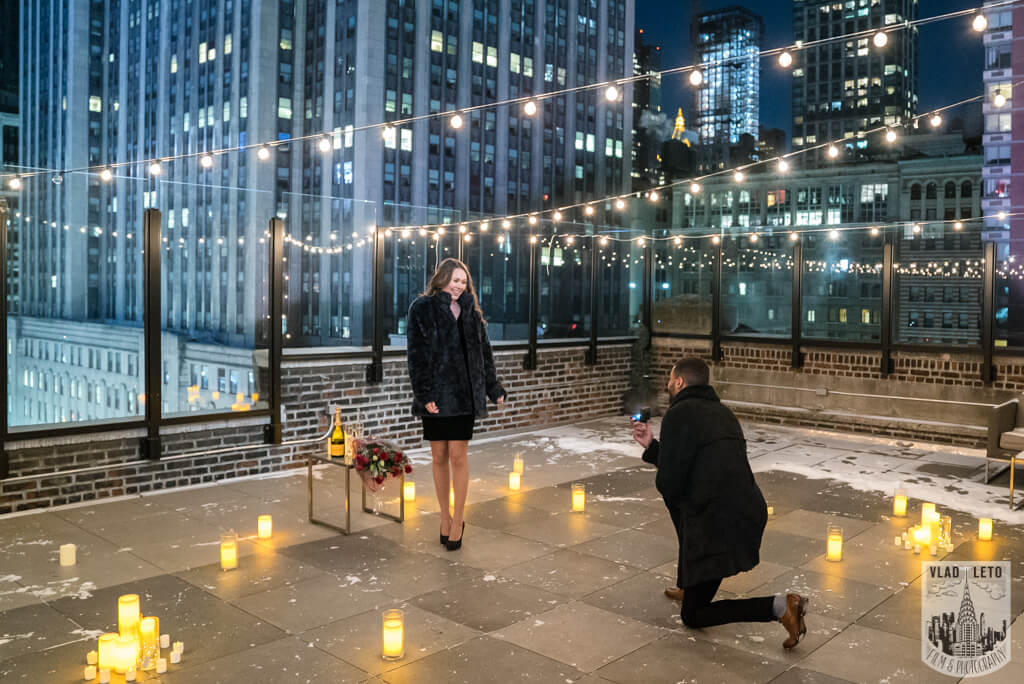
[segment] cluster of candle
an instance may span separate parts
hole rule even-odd
[[[894,537],[894,544],[918,554],[927,549],[933,557],[938,555],[939,549],[950,552],[954,549],[951,534],[951,516],[939,514],[934,503],[924,502],[921,509],[921,524],[910,527],[899,536]],[[893,498],[893,517],[907,517],[907,497],[903,488],[897,488]],[[991,518],[980,518],[978,537],[980,541],[992,541],[993,522]]]
[[[154,670],[158,673],[166,673],[168,659],[161,657],[161,648],[171,647],[169,634],[160,634],[160,619],[155,616],[141,616],[139,594],[126,594],[118,598],[118,632],[102,634],[97,641],[97,649],[87,653],[87,665],[84,669],[83,679],[90,681],[98,678],[99,684],[106,684],[110,682],[112,672],[123,674],[126,682],[136,681],[138,670]],[[170,663],[179,663],[183,652],[183,642],[176,642],[170,654]]]
[[[519,491],[521,488],[521,483],[522,475],[524,472],[524,461],[518,453],[514,457],[512,470],[509,474],[509,487],[510,491]]]
[[[238,551],[238,537],[234,530],[230,530],[220,536],[220,568],[225,571],[237,569],[239,556]],[[273,534],[273,525],[272,516],[268,514],[258,515],[257,522],[257,539],[271,539]]]

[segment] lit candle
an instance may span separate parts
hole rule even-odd
[[[922,525],[926,526],[934,519],[938,520],[938,516],[935,505],[934,503],[924,503],[922,506],[922,515],[921,519]]]
[[[182,656],[181,652],[174,650],[172,650],[170,654],[170,664],[179,664]]]
[[[524,471],[524,461],[518,453],[514,456],[513,467],[513,471],[521,475]]]
[[[585,509],[585,489],[583,483],[574,483],[572,486],[572,512],[583,512]]]
[[[114,653],[119,635],[116,633],[105,633],[98,638],[98,650],[97,663],[100,670],[109,669],[113,668],[115,660]]]
[[[127,594],[119,597],[118,602],[118,628],[120,636],[136,636],[140,618],[140,602],[138,594]]]
[[[134,669],[136,663],[138,659],[138,642],[137,637],[120,635],[114,650],[114,670],[119,673],[125,673],[130,669]]]
[[[933,541],[929,548],[931,557],[932,556],[937,556],[938,554],[938,545],[933,539]]]
[[[131,668],[125,672],[125,681],[128,682],[136,681],[137,673],[136,668]]]
[[[907,498],[904,490],[899,488],[895,492],[893,500],[893,513],[894,517],[905,517],[907,510]]]
[[[979,521],[979,540],[984,541],[991,541],[993,532],[993,520],[990,518],[981,518]]]
[[[182,654],[184,649],[184,645],[182,641],[177,641],[173,643],[173,648],[172,650]]]
[[[237,536],[232,532],[221,535],[220,552],[220,559],[221,569],[225,571],[236,569],[238,565],[238,559]]]
[[[267,514],[258,516],[258,539],[268,539],[272,537],[272,516]]]
[[[915,546],[926,547],[930,545],[931,537],[930,526],[922,525],[914,528],[913,539]]]
[[[160,639],[160,648],[169,648],[171,644],[169,634],[161,634]]]
[[[89,665],[84,668],[83,677],[84,680],[88,680],[90,681],[96,678],[97,674],[97,668],[93,665]]]
[[[167,662],[168,662],[166,658],[158,658],[156,664],[156,673],[161,674],[166,673],[167,669]]]
[[[94,665],[98,664],[98,653],[96,650],[92,650],[87,653],[87,664]]]
[[[894,539],[894,545],[898,547],[903,545],[904,541],[902,536],[896,536]]]
[[[98,678],[99,684],[109,684],[111,677],[111,670],[103,668],[98,670]]]
[[[512,491],[519,491],[521,486],[521,474],[517,472],[513,471],[509,473],[509,489]]]
[[[415,488],[415,482],[411,481],[405,481],[403,487],[403,497],[406,502],[410,502],[415,501],[415,497],[416,493]]]
[[[404,615],[402,611],[397,609],[388,609],[383,612],[382,658],[386,660],[398,660],[404,657]]]
[[[827,532],[826,561],[836,562],[841,561],[842,557],[843,536],[841,528],[836,526],[829,526]]]
[[[767,506],[767,515],[771,517],[774,513],[774,507],[772,506]]]
[[[76,544],[64,544],[59,547],[59,565],[63,567],[76,565]]]

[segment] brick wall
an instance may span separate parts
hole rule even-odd
[[[231,420],[220,419],[163,428],[161,460],[141,460],[138,447],[143,431],[129,430],[6,443],[10,463],[10,478],[0,482],[0,514],[183,486],[301,467],[309,450],[323,451],[323,444],[262,447],[263,418],[241,417]],[[477,424],[476,435],[521,428],[567,422],[620,412],[621,394],[629,386],[630,344],[600,346],[597,366],[584,365],[585,347],[538,349],[537,371],[522,371],[523,351],[495,351],[497,372],[510,396],[507,406]],[[367,359],[284,360],[282,394],[285,442],[313,439],[326,432],[334,406],[340,406],[345,420],[359,419],[368,434],[386,436],[407,448],[421,446],[421,423],[410,415],[411,395],[404,357],[386,357],[383,383],[374,386],[364,383]],[[188,453],[225,450],[221,453],[192,455]]]

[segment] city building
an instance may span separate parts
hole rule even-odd
[[[643,190],[661,182],[659,152],[668,118],[661,112],[661,62],[660,47],[643,42],[643,29],[638,29],[634,41],[634,75],[648,77],[634,82],[632,105],[633,110],[632,149],[633,160],[632,177],[632,190]]]
[[[983,77],[985,90],[984,111],[984,144],[985,164],[983,168],[984,193],[982,206],[985,213],[985,226],[993,238],[1002,241],[1004,253],[1008,248],[1010,218],[999,218],[1000,213],[1011,214],[1012,158],[1011,152],[1015,137],[1013,105],[1013,8],[1000,3],[996,8],[986,11],[987,27],[984,33],[985,58]],[[997,107],[996,97],[1006,98],[1004,103]],[[986,6],[998,3],[986,2]],[[1019,133],[1024,127],[1017,126]]]
[[[918,111],[918,29],[900,25],[917,18],[919,3],[915,0],[852,0],[842,3],[831,0],[793,0],[794,42],[809,44],[795,53],[793,67],[792,143],[795,150],[813,146],[832,140],[845,140],[850,153],[866,149],[871,145],[884,146],[884,134],[862,139],[857,136],[866,129],[882,125],[897,126],[906,125]],[[856,33],[861,36],[838,42],[813,43],[834,37]],[[873,32],[884,31],[886,39],[883,46],[876,45]]]
[[[902,343],[981,343],[982,283],[979,272],[968,264],[983,257],[980,194],[982,156],[966,149],[963,140],[940,136],[946,147],[921,145],[935,152],[932,157],[842,164],[825,168],[794,169],[782,176],[772,167],[749,175],[740,185],[725,175],[706,179],[697,195],[682,186],[675,189],[672,223],[675,232],[723,236],[723,284],[730,306],[722,312],[723,330],[731,334],[788,337],[792,330],[792,230],[809,230],[800,237],[804,261],[801,325],[803,338],[873,341],[880,340],[881,278],[879,271],[886,223],[894,225],[896,275],[893,340]],[[709,269],[668,268],[667,254],[656,269],[656,280],[665,280],[664,292],[709,293]],[[950,272],[939,278],[923,265],[946,262]],[[675,314],[663,316],[667,320],[687,320]],[[668,297],[660,306],[675,306]]]
[[[631,189],[632,86],[610,101],[603,87],[542,100],[531,116],[523,105],[476,109],[456,115],[463,108],[632,76],[634,0],[461,0],[351,0],[299,3],[292,0],[157,0],[142,8],[131,2],[58,2],[23,5],[19,107],[25,114],[17,147],[22,165],[52,171],[24,179],[12,232],[33,224],[21,242],[20,315],[66,322],[55,343],[93,335],[87,324],[142,326],[142,235],[144,209],[161,210],[163,330],[186,344],[210,345],[246,358],[267,343],[267,236],[270,218],[282,219],[290,243],[286,245],[285,344],[291,346],[365,346],[372,339],[372,238],[375,226],[408,226],[556,207]],[[522,338],[528,316],[526,236],[517,233],[497,249],[445,241],[440,249],[415,234],[401,240],[398,231],[386,247],[385,272],[396,313],[384,323],[397,344],[404,333],[404,310],[423,286],[436,258],[460,253],[475,273],[494,339]],[[165,355],[181,394],[197,383],[184,353]],[[413,117],[417,121],[387,129],[372,126]],[[138,162],[162,158],[157,172]],[[117,163],[109,179],[94,170]],[[232,149],[203,161],[204,151]],[[169,398],[164,409],[176,411],[180,404]]]
[[[696,128],[699,138],[699,156],[701,170],[724,169],[729,163],[731,146],[739,143],[742,134],[749,134],[756,139],[759,133],[760,48],[764,30],[763,18],[742,7],[735,6],[696,15],[692,20],[693,43],[695,50],[695,63],[703,65],[703,81],[696,90]]]

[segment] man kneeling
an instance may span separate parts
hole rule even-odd
[[[752,473],[746,454],[746,442],[738,420],[709,384],[710,370],[706,363],[696,358],[684,358],[673,366],[668,382],[671,404],[663,419],[660,438],[655,440],[646,422],[633,422],[633,438],[645,449],[643,460],[657,467],[656,485],[670,511],[679,539],[677,587],[683,589],[681,617],[685,626],[699,628],[736,622],[781,622],[789,634],[783,645],[786,649],[794,648],[806,632],[804,617],[808,600],[794,593],[737,600],[712,601],[724,578],[753,569],[759,563],[759,549],[767,518],[767,505]]]

